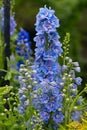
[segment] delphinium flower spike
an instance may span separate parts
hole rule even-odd
[[[22,75],[18,76],[18,78],[20,85],[18,92],[19,96],[20,102],[18,109],[19,113],[21,114],[25,114],[26,110],[29,105],[31,105],[30,96],[31,91],[33,86],[32,85],[32,78],[31,77],[32,73],[30,64],[29,59],[28,61],[27,59],[25,64],[21,64],[20,67],[19,71],[21,74]]]
[[[16,50],[18,55],[21,56],[22,56],[26,59],[27,59],[30,53],[30,38],[28,32],[27,32],[23,29],[21,28],[20,32],[18,33],[18,37],[16,41]]]
[[[63,99],[61,91],[62,87],[60,85],[61,81],[62,83],[61,76],[61,67],[57,61],[62,52],[63,51],[61,47],[62,45],[59,40],[59,35],[56,30],[57,27],[59,27],[59,21],[55,15],[54,14],[54,10],[49,9],[45,6],[44,8],[40,8],[40,10],[36,17],[36,29],[37,33],[35,38],[34,39],[35,43],[36,42],[35,57],[35,61],[33,69],[34,69],[37,71],[34,77],[38,83],[40,85],[36,85],[34,88],[34,92],[32,93],[36,93],[36,95],[38,96],[34,97],[33,103],[36,109],[40,111],[40,116],[43,121],[44,121],[45,125],[47,125],[49,130],[54,128],[57,129],[56,125],[63,122],[64,117],[62,113],[62,101]]]
[[[62,68],[63,74],[63,78],[62,78],[64,82],[63,87],[63,91],[62,89],[64,97],[63,100],[64,110],[63,108],[63,113],[66,113],[63,115],[66,115],[65,119],[64,123],[65,121],[65,124],[67,124],[71,122],[72,121],[79,121],[82,114],[83,99],[81,95],[79,95],[78,90],[78,86],[81,85],[82,79],[81,77],[76,77],[76,72],[80,72],[80,68],[78,62],[73,62],[71,58],[67,57],[65,57],[65,66],[64,64]]]
[[[18,34],[18,38],[16,40],[16,51],[18,55],[22,60],[19,60],[17,64],[19,70],[20,64],[23,64],[24,60],[27,60],[29,57],[31,52],[30,45],[31,45],[30,38],[28,32],[27,32],[23,29],[21,28],[20,32]]]

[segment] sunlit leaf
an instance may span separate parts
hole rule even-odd
[[[10,86],[6,86],[4,87],[0,87],[0,96],[4,95],[5,94],[9,93],[9,91],[14,87]]]

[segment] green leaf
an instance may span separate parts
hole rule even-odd
[[[57,125],[61,128],[58,128],[58,130],[66,130],[66,129],[63,125],[59,124]]]
[[[6,58],[7,60],[7,67],[9,71],[10,69],[10,61],[8,57]]]
[[[5,94],[9,93],[9,91],[14,87],[10,86],[6,86],[4,87],[0,87],[0,96],[4,95]]]
[[[22,74],[21,73],[12,68],[10,69],[12,70],[10,70],[12,74],[16,74],[14,75],[18,74]]]
[[[10,80],[12,76],[12,74],[9,70],[9,73],[8,71],[5,77],[5,80]]]

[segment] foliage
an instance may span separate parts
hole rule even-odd
[[[1,87],[0,90],[0,96],[1,96],[8,93],[12,88],[11,86],[7,86],[5,87]]]

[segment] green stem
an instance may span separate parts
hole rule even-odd
[[[2,42],[4,42],[2,40],[1,29],[0,31],[0,68],[4,69],[3,68],[4,63],[3,60],[3,56],[4,46]]]
[[[52,113],[51,113],[49,121],[49,130],[53,130],[53,122],[52,117]]]
[[[7,72],[9,71],[2,69],[0,69],[0,70],[0,71]]]

